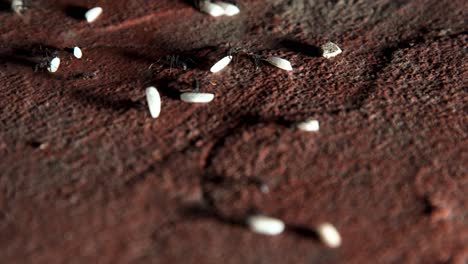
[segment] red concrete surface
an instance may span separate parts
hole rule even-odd
[[[0,258],[3,263],[468,263],[468,235],[467,66],[466,1],[398,1],[386,0],[366,1],[240,0],[241,14],[234,17],[212,18],[195,10],[187,1],[166,0],[98,1],[53,1],[37,0],[23,16],[11,13],[7,1],[0,2]],[[230,46],[245,49],[262,56],[274,55],[289,59],[295,69],[291,74],[261,62],[257,71],[248,56],[238,56],[222,73],[210,74],[209,67],[228,52]],[[280,236],[270,237],[250,232],[241,222],[253,210],[285,220],[289,228]],[[314,225],[325,221],[335,224],[344,242],[338,249],[325,248],[312,232]],[[216,93],[214,101],[206,105],[191,105],[178,100],[180,91],[191,90],[194,79],[199,80],[200,90]],[[144,91],[148,85],[156,85],[162,96],[162,112],[158,119],[150,118]],[[63,63],[57,73],[34,72],[34,65],[44,59],[47,50],[57,50]],[[318,46],[331,40],[343,48],[343,54],[328,60],[319,56]],[[321,128],[318,133],[300,132],[292,124],[309,117],[319,119]],[[82,9],[100,5],[105,12],[94,24],[88,24],[79,18]],[[164,57],[176,54],[189,68],[171,67]],[[81,46],[85,57],[79,61],[64,49],[75,45]],[[257,186],[261,182],[267,184],[271,192],[262,194]]]

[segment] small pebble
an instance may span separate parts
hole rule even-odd
[[[271,56],[273,57],[269,57],[265,60],[268,62],[274,66],[275,66],[281,69],[288,71],[292,71],[293,69],[290,62],[289,61],[278,57],[275,57]]]
[[[258,233],[266,235],[276,235],[281,234],[284,230],[285,228],[285,224],[281,220],[274,218],[266,216],[260,215],[256,215],[248,217],[247,222],[248,225],[252,231]]]
[[[214,17],[218,17],[222,15],[224,15],[224,8],[220,6],[219,5],[207,0],[203,0],[205,1],[201,1],[199,8],[200,8],[200,11],[204,12]]]
[[[102,14],[103,10],[101,7],[96,7],[89,9],[85,14],[86,21],[89,23],[91,23],[93,22]]]
[[[319,131],[319,121],[317,120],[312,119],[308,119],[307,121],[301,122],[297,124],[298,129],[303,130],[301,131],[314,132]]]
[[[210,69],[211,72],[214,73],[218,72],[225,68],[225,67],[229,65],[229,64],[232,60],[232,56],[226,56],[214,64]]]
[[[236,15],[240,13],[240,10],[238,6],[234,4],[228,2],[218,1],[214,3],[225,9],[224,10],[224,14],[228,16],[232,16]]]
[[[156,118],[159,117],[161,109],[161,99],[159,93],[155,87],[151,86],[146,89],[146,94],[149,110],[152,117],[152,118]]]
[[[185,102],[192,103],[207,103],[211,102],[214,98],[214,94],[210,93],[189,92],[188,92],[185,92],[180,95],[181,100]]]
[[[341,239],[340,235],[337,230],[332,224],[328,223],[322,223],[316,227],[316,231],[320,239],[323,243],[329,247],[334,248],[338,248],[341,244]]]
[[[47,71],[48,69],[48,71],[53,73],[57,71],[60,65],[60,58],[56,57],[53,57],[49,63],[48,64]]]
[[[261,184],[260,187],[260,191],[263,193],[269,193],[270,189],[269,191],[269,188],[267,184]]]
[[[322,56],[328,59],[336,56],[341,53],[342,53],[342,51],[339,46],[332,42],[327,42],[321,46],[322,54]]]
[[[49,147],[49,143],[42,143],[39,145],[39,149],[44,150],[48,148]]]

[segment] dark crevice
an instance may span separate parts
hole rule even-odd
[[[32,140],[28,142],[29,145],[34,148],[40,148],[42,144],[40,141],[34,140]]]
[[[401,50],[410,48],[413,46],[429,42],[430,41],[434,42],[446,38],[453,39],[462,35],[466,35],[468,31],[464,31],[444,36],[430,36],[431,31],[426,28],[421,28],[416,35],[409,37],[404,40],[388,45],[376,53],[376,64],[373,65],[367,73],[372,76],[361,89],[357,92],[353,98],[340,109],[332,110],[331,114],[337,114],[343,111],[349,112],[361,109],[367,100],[374,92],[377,86],[376,83],[380,75],[391,62],[395,53]]]
[[[163,78],[158,80],[152,83],[156,86],[158,90],[162,95],[170,98],[174,100],[179,100],[181,92],[177,89],[174,88],[169,85],[171,82],[171,80],[169,79]]]
[[[399,42],[388,45],[376,53],[375,57],[376,59],[376,63],[370,67],[367,73],[370,77],[369,79],[347,103],[345,103],[343,110],[347,112],[358,110],[362,108],[367,100],[374,93],[376,89],[376,83],[381,74],[387,67],[391,62],[395,53],[400,50],[409,48],[415,45],[423,43],[427,41],[424,34],[428,32],[425,28],[418,31],[420,32],[416,35],[408,38]]]
[[[67,6],[66,6],[64,11],[66,15],[77,20],[84,20],[85,18],[85,13],[89,10],[85,7],[73,5],[69,5]]]
[[[208,207],[203,204],[191,204],[181,208],[180,213],[185,217],[192,219],[207,218],[214,219],[223,223],[236,226],[245,227],[246,225],[244,221],[245,217],[234,218],[232,217],[225,217],[221,215],[211,207]]]
[[[247,211],[244,215],[237,217],[227,217],[220,214],[213,207],[200,203],[195,203],[193,204],[186,205],[179,209],[179,213],[186,219],[192,220],[195,219],[212,219],[229,225],[236,226],[244,228],[248,227],[246,220],[250,215],[254,215],[260,213],[255,209],[253,208]],[[314,240],[318,242],[320,240],[319,236],[315,230],[311,228],[305,226],[293,224],[286,224],[286,231],[294,234],[302,238]]]
[[[11,3],[10,5],[9,1],[5,0],[0,0],[0,12],[7,12],[11,10]]]
[[[198,141],[202,140],[207,141],[211,138],[215,142],[204,162],[203,170],[205,171],[201,178],[202,187],[212,179],[217,179],[220,181],[224,181],[223,177],[214,175],[207,172],[207,169],[218,149],[223,146],[225,139],[230,136],[242,132],[249,127],[259,124],[266,123],[274,123],[281,126],[286,126],[291,123],[286,121],[282,118],[274,119],[273,118],[263,119],[258,116],[248,115],[241,115],[234,120],[237,120],[231,123],[234,124],[224,129],[220,132],[215,132],[211,133],[209,138],[207,138],[202,135],[191,140],[183,147],[167,155],[157,162],[149,165],[144,171],[140,172],[137,176],[133,177],[126,181],[125,185],[132,186],[139,182],[144,180],[147,176],[155,171],[159,165],[166,164],[172,159],[178,155],[190,151],[195,146]],[[260,185],[258,180],[254,178],[250,180],[245,180],[250,184],[256,184]]]
[[[214,159],[217,155],[220,149],[225,145],[227,138],[232,136],[243,132],[250,127],[262,124],[273,123],[282,126],[286,125],[282,118],[275,120],[270,119],[266,120],[258,116],[250,115],[246,115],[239,117],[237,122],[234,126],[230,128],[225,130],[217,139],[211,148],[205,160],[203,168],[203,174],[200,179],[200,183],[202,191],[203,198],[213,209],[213,210],[217,211],[214,199],[208,187],[210,184],[218,182],[219,183],[223,183],[227,180],[223,176],[217,175],[211,171],[212,163]],[[254,180],[258,178],[252,180],[248,180],[248,178],[243,178],[245,179],[235,180],[237,183],[242,182],[249,184],[256,181]],[[231,178],[230,181],[234,181]],[[261,184],[257,185],[260,186]]]
[[[109,98],[109,96],[105,96],[97,95],[88,91],[84,90],[79,90],[77,91],[73,91],[72,94],[73,97],[82,103],[87,104],[92,104],[99,108],[110,109],[117,112],[125,112],[131,109],[136,109],[143,108],[143,104],[141,102],[130,100],[132,99],[127,99]]]
[[[289,39],[285,39],[280,42],[281,46],[290,50],[307,56],[314,57],[321,57],[322,53],[320,47],[308,44],[295,40]]]

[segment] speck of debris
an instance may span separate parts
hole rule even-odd
[[[80,79],[85,80],[89,80],[94,78],[95,76],[95,74],[91,73],[92,74],[88,73],[84,72],[85,73],[79,73],[72,76],[67,77],[67,80]]]
[[[442,199],[438,198],[434,196],[432,196],[426,199],[427,207],[425,211],[430,217],[430,218],[432,222],[436,222],[446,220],[451,218],[452,216],[452,210],[451,206],[449,206],[447,202]]]
[[[261,184],[260,187],[261,192],[264,193],[269,193],[269,189],[268,185],[264,184]]]
[[[32,141],[29,144],[34,148],[35,148],[43,150],[47,149],[49,147],[49,143],[46,142]]]
[[[342,52],[341,48],[336,44],[332,42],[327,42],[321,46],[322,54],[322,56],[328,59],[336,56]]]

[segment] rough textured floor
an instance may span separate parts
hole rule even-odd
[[[212,18],[195,10],[188,1],[177,0],[87,1],[33,1],[29,10],[22,16],[10,13],[8,1],[1,0],[0,7],[0,258],[2,263],[383,263],[468,263],[468,165],[467,26],[467,1],[319,0],[239,0],[242,12],[239,16]],[[258,55],[276,55],[290,60],[295,70],[291,74],[261,62],[258,69],[248,56],[238,56],[228,68],[217,74],[210,74],[209,67],[228,52],[231,47],[242,48]],[[283,219],[290,228],[274,238],[252,233],[241,224],[244,216],[255,211]],[[343,243],[339,249],[328,249],[312,233],[314,225],[324,221],[333,223],[342,235]],[[201,90],[216,93],[215,100],[207,105],[191,105],[178,100],[180,91],[191,90],[194,78],[199,80]],[[150,119],[144,89],[154,84],[162,95],[163,104],[160,119]],[[34,67],[48,51],[57,50],[63,64],[57,73],[51,74],[44,70],[34,71]],[[329,60],[319,56],[318,46],[330,40],[339,44],[344,53]],[[309,117],[319,119],[321,128],[318,133],[300,132],[291,125]],[[81,20],[82,8],[98,5],[103,7],[104,15],[91,25]],[[75,60],[65,49],[74,45],[82,46],[84,58]],[[189,68],[171,67],[166,55],[179,55],[178,64],[185,62]],[[271,192],[264,194],[258,188],[261,181],[269,186]]]

